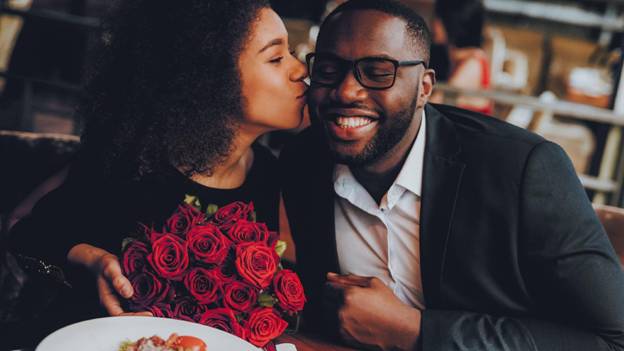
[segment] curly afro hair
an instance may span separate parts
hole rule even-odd
[[[98,52],[98,58],[84,98],[78,109],[78,115],[87,121],[82,137],[84,155],[108,177],[139,179],[148,174],[158,174],[172,166],[182,170],[188,175],[197,173],[210,174],[215,166],[229,154],[243,108],[238,60],[262,8],[270,7],[266,0],[134,0],[119,2],[104,28],[102,48]]]

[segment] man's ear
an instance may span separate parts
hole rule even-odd
[[[417,105],[417,108],[422,108],[428,101],[433,91],[434,86],[436,81],[435,72],[433,69],[426,69],[423,74],[420,80],[419,93]]]

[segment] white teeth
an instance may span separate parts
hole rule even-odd
[[[341,128],[355,128],[367,125],[373,122],[371,119],[362,117],[338,117],[335,119],[335,123]]]

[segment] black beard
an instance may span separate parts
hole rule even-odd
[[[344,155],[337,152],[330,147],[335,162],[351,166],[357,167],[372,163],[385,155],[401,141],[408,129],[412,121],[417,105],[417,100],[415,97],[409,106],[395,114],[391,116],[382,116],[380,120],[382,123],[377,133],[367,145],[362,152],[356,155]]]

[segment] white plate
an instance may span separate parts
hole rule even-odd
[[[46,337],[37,347],[35,351],[118,351],[122,341],[135,341],[142,337],[157,335],[164,339],[168,338],[170,334],[187,335],[198,337],[206,343],[208,351],[218,351],[222,350],[235,351],[259,351],[260,349],[245,341],[235,336],[217,329],[190,322],[171,319],[148,317],[109,317],[84,321],[63,328]]]

